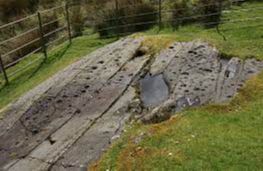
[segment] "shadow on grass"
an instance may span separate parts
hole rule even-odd
[[[48,57],[47,60],[43,60],[38,64],[35,66],[31,65],[22,71],[18,73],[15,79],[10,79],[10,80],[9,84],[6,84],[2,73],[0,73],[0,92],[3,91],[7,91],[13,87],[19,86],[18,85],[19,83],[28,81],[29,80],[38,74],[41,70],[42,69],[49,65],[50,65],[56,61],[56,60],[60,60],[66,53],[70,47],[72,45],[68,44],[64,46],[57,50],[52,50],[51,48],[50,52],[51,52]]]

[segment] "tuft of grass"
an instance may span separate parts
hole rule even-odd
[[[95,50],[100,47],[102,47],[109,43],[110,43],[117,39],[99,39],[94,36],[83,36],[78,38],[74,39],[72,45],[67,44],[69,43],[64,43],[58,46],[53,49],[49,50],[47,60],[43,62],[43,55],[41,54],[32,55],[15,66],[7,70],[7,73],[10,74],[22,68],[26,65],[38,58],[39,60],[31,65],[26,69],[19,72],[15,75],[10,78],[10,84],[4,86],[4,79],[0,77],[0,109],[2,109],[8,104],[15,100],[26,92],[33,88],[53,75],[67,66],[77,61],[91,52]]]

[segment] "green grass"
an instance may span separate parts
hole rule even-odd
[[[177,114],[169,120],[160,124],[150,125],[134,124],[128,128],[126,133],[108,150],[98,162],[93,164],[90,168],[92,170],[195,170],[229,170],[234,171],[253,170],[263,170],[263,106],[263,72],[256,77],[249,80],[233,101],[228,104],[216,105],[210,105],[199,108],[190,109]],[[171,28],[164,28],[156,37],[157,28],[135,35],[145,37],[145,45],[150,46],[153,54],[166,47],[171,43],[175,41],[186,41],[198,39],[207,41],[218,48],[224,57],[238,57],[244,59],[254,57],[263,61],[263,33],[262,20],[258,21],[250,21],[231,24],[226,24],[220,25],[220,30],[228,30],[221,33],[226,36],[227,42],[219,35],[215,29],[206,30],[197,25],[185,26],[174,32]],[[248,11],[236,14],[230,13],[224,15],[224,18],[230,18],[231,20],[257,17],[263,17],[263,10],[257,10],[252,12]],[[263,6],[263,2],[252,2],[254,3],[244,4],[243,7],[252,8]],[[135,144],[135,139],[141,136],[143,137],[141,142]],[[262,25],[252,28],[243,28],[252,25]],[[232,29],[234,28],[241,28],[243,29]]]
[[[212,105],[189,110],[178,114],[168,121],[160,124],[150,125],[135,125],[128,129],[128,131],[103,157],[101,161],[91,168],[95,170],[193,170],[262,170],[263,166],[263,138],[262,134],[263,126],[263,73],[256,78],[251,79],[247,84],[245,88],[241,90],[239,94],[230,104],[222,105]],[[144,134],[142,141],[136,145],[135,138],[143,134]]]
[[[39,84],[47,79],[59,71],[72,63],[73,63],[85,56],[89,53],[100,47],[102,47],[107,44],[114,41],[116,39],[99,39],[95,36],[85,36],[74,39],[72,45],[65,43],[56,47],[52,50],[48,50],[48,59],[43,63],[43,55],[39,54],[33,55],[26,59],[22,61],[17,65],[7,70],[7,73],[10,74],[20,69],[32,61],[38,58],[40,60],[33,64],[28,67],[27,69],[20,72],[10,78],[10,85],[4,85],[4,81],[2,77],[0,80],[0,109],[3,109],[6,105],[15,100],[23,94]]]
[[[138,36],[144,36],[149,39],[149,43],[151,43],[156,49],[159,44],[158,50],[163,48],[167,45],[175,41],[181,41],[202,40],[210,43],[219,49],[222,54],[226,57],[231,57],[235,56],[244,59],[253,57],[259,59],[263,60],[263,19],[262,20],[263,12],[263,2],[254,2],[252,3],[244,4],[240,7],[233,7],[233,9],[223,15],[223,19],[226,20],[228,19],[233,22],[239,20],[240,22],[220,24],[219,29],[221,34],[218,33],[216,28],[210,29],[205,29],[201,26],[197,24],[190,25],[184,26],[178,29],[179,30],[174,30],[170,27],[165,27],[159,32],[158,26],[144,33],[138,34]],[[257,18],[255,17],[261,17],[261,19],[254,20]],[[222,35],[227,39],[225,41]],[[158,33],[158,36],[155,35]]]

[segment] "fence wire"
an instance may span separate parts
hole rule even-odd
[[[231,13],[236,14],[243,12],[252,12],[256,10],[262,10],[263,6],[260,6],[252,8],[236,9],[232,9],[232,4],[244,2],[244,0],[234,0],[222,3],[220,7],[228,10],[206,14],[197,14],[188,16],[180,17],[175,18],[175,19],[164,17],[164,15],[168,15],[177,12],[183,11],[187,9],[187,8],[168,9],[162,4],[166,2],[163,0],[160,5],[157,0],[156,3],[150,3],[154,5],[155,11],[114,17],[107,19],[102,18],[101,21],[104,22],[116,22],[113,26],[96,29],[96,27],[93,27],[93,32],[86,34],[89,35],[96,34],[105,31],[114,31],[108,35],[100,36],[100,38],[107,38],[118,37],[132,34],[135,32],[128,29],[139,26],[153,26],[162,24],[171,24],[175,22],[184,22],[190,20],[196,20],[200,19],[219,15],[223,14],[227,14]],[[39,47],[25,55],[17,60],[10,63],[4,66],[3,69],[7,69],[17,64],[23,60],[34,54],[45,50],[46,48],[58,43],[66,38],[69,38],[71,43],[71,35],[74,34],[72,23],[69,21],[70,16],[66,16],[63,12],[63,16],[46,22],[41,24],[41,28],[46,27],[63,19],[66,19],[67,25],[63,24],[63,25],[52,30],[46,33],[45,32],[41,38],[41,36],[24,44],[2,55],[2,57],[6,57],[34,43],[42,41],[44,42],[44,47]],[[228,24],[254,22],[258,22],[263,20],[263,16],[248,17],[241,19],[230,19],[222,17],[221,21],[211,22],[194,22],[191,24],[198,25],[207,26],[214,25],[218,25],[216,32],[217,31],[221,31],[220,35],[230,31],[253,28],[258,27],[262,27],[263,24],[249,25],[242,27],[219,28],[223,25]],[[35,31],[40,31],[40,27],[34,27],[17,35],[7,39],[0,42],[0,47],[7,43],[20,38]],[[68,8],[78,5],[82,5],[84,4],[75,3],[71,4],[64,4],[48,9],[39,11],[39,15],[56,11],[62,9],[67,12]],[[0,26],[0,30],[20,23],[27,20],[31,19],[33,17],[37,17],[37,14],[34,14],[10,23]],[[120,6],[116,3],[114,8],[109,10],[115,11],[124,10],[127,8],[134,8],[138,6],[142,5],[142,3],[125,5]],[[9,77],[13,76],[24,70],[41,59],[41,57],[35,59],[29,63],[18,70],[8,74],[8,78]],[[135,22],[129,23],[128,19],[133,19],[148,16],[155,16],[154,20],[145,21],[143,22]],[[49,37],[64,30],[68,30],[68,34],[64,34],[60,37],[55,37],[54,39],[46,40]],[[191,10],[196,10],[216,5],[213,3],[209,3],[207,4],[198,6],[193,6]],[[251,39],[242,39],[242,41],[251,41]],[[95,26],[97,21],[98,20],[94,20]],[[193,33],[184,33],[190,35]]]

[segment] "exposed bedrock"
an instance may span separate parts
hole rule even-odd
[[[103,152],[121,133],[124,128],[125,123],[131,119],[141,120],[145,123],[156,123],[170,118],[171,114],[189,107],[212,103],[220,103],[229,101],[244,84],[249,77],[263,70],[263,62],[252,59],[242,61],[237,58],[227,59],[220,59],[220,54],[215,48],[206,43],[197,41],[180,43],[175,43],[155,56],[148,56],[146,47],[142,47],[142,39],[125,38],[98,50],[62,71],[22,97],[9,108],[4,119],[0,121],[0,170],[20,171],[41,170],[86,170],[89,164],[99,158]]]
[[[150,79],[153,79],[152,82],[156,81],[165,82],[169,88],[169,96],[159,104],[153,103],[152,108],[148,114],[142,116],[142,121],[147,123],[158,122],[162,121],[170,117],[172,113],[176,112],[188,107],[201,105],[209,103],[217,103],[228,102],[244,84],[245,82],[251,75],[259,73],[263,68],[263,62],[254,59],[250,59],[243,61],[237,58],[227,59],[221,59],[218,50],[206,43],[195,41],[194,42],[182,43],[176,43],[160,53],[150,67],[149,75],[152,75],[152,78],[145,77],[145,82]],[[147,99],[156,98],[154,93],[148,94],[146,92],[141,92],[142,99]],[[166,89],[156,87],[156,90],[150,90],[152,91],[156,91],[161,97],[166,96]],[[149,89],[155,89],[155,84],[147,84]],[[146,101],[145,107],[149,107],[148,103],[153,100]],[[157,78],[163,78],[163,80],[157,80]],[[157,74],[160,77],[156,77]]]

